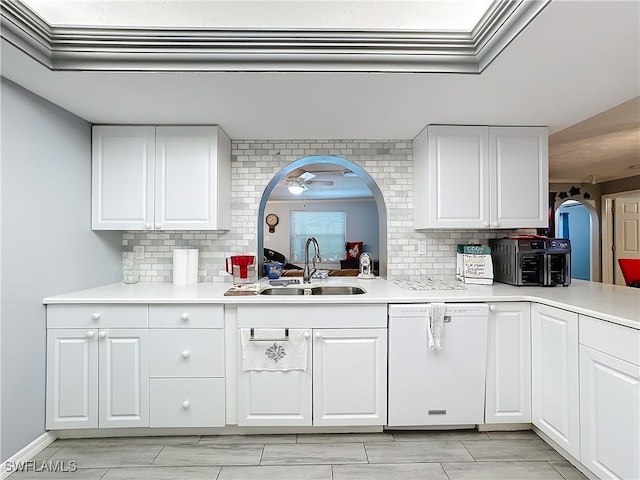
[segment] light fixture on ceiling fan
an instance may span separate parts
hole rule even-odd
[[[309,188],[303,183],[299,181],[292,180],[288,182],[288,186],[287,187],[290,193],[294,195],[299,195],[301,194]]]

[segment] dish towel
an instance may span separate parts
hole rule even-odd
[[[429,347],[432,350],[441,350],[441,338],[443,330],[445,313],[446,313],[446,305],[443,303],[431,303],[429,309],[427,330]]]
[[[241,331],[241,338],[243,365],[243,371],[280,371],[307,370],[307,363],[309,335],[307,329],[289,329],[288,340],[284,340],[285,336],[285,329],[262,329],[254,328],[254,339],[250,340],[252,330],[244,327]]]

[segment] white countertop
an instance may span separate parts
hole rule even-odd
[[[492,286],[466,285],[466,290],[427,290],[417,291],[405,290],[381,278],[367,280],[350,277],[333,277],[326,280],[313,280],[312,285],[358,285],[367,290],[366,294],[338,296],[334,295],[318,296],[275,295],[223,296],[224,292],[231,287],[231,283],[202,283],[191,286],[175,286],[169,283],[140,283],[132,285],[117,283],[45,298],[42,303],[49,304],[116,303],[196,303],[223,304],[349,304],[447,302],[484,302],[529,301],[566,309],[640,330],[640,289],[576,280],[568,287],[518,287],[497,283]]]

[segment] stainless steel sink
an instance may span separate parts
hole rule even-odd
[[[260,292],[261,295],[304,295],[304,289],[293,287],[276,287],[274,288],[268,288]]]
[[[312,288],[312,295],[351,295],[362,294],[366,293],[364,289],[354,286],[324,285],[326,286],[317,286]]]
[[[355,286],[331,285],[325,285],[321,286],[310,286],[306,288],[300,287],[279,287],[263,289],[260,293],[262,295],[341,295],[353,295],[366,293],[365,289]]]

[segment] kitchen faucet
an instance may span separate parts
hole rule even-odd
[[[306,240],[305,247],[305,263],[303,273],[303,283],[311,283],[311,278],[316,271],[316,267],[315,262],[320,260],[319,246],[317,241],[314,237],[310,237]],[[312,271],[309,267],[309,247],[311,243],[313,243],[315,252],[313,256],[312,261],[313,268]]]

